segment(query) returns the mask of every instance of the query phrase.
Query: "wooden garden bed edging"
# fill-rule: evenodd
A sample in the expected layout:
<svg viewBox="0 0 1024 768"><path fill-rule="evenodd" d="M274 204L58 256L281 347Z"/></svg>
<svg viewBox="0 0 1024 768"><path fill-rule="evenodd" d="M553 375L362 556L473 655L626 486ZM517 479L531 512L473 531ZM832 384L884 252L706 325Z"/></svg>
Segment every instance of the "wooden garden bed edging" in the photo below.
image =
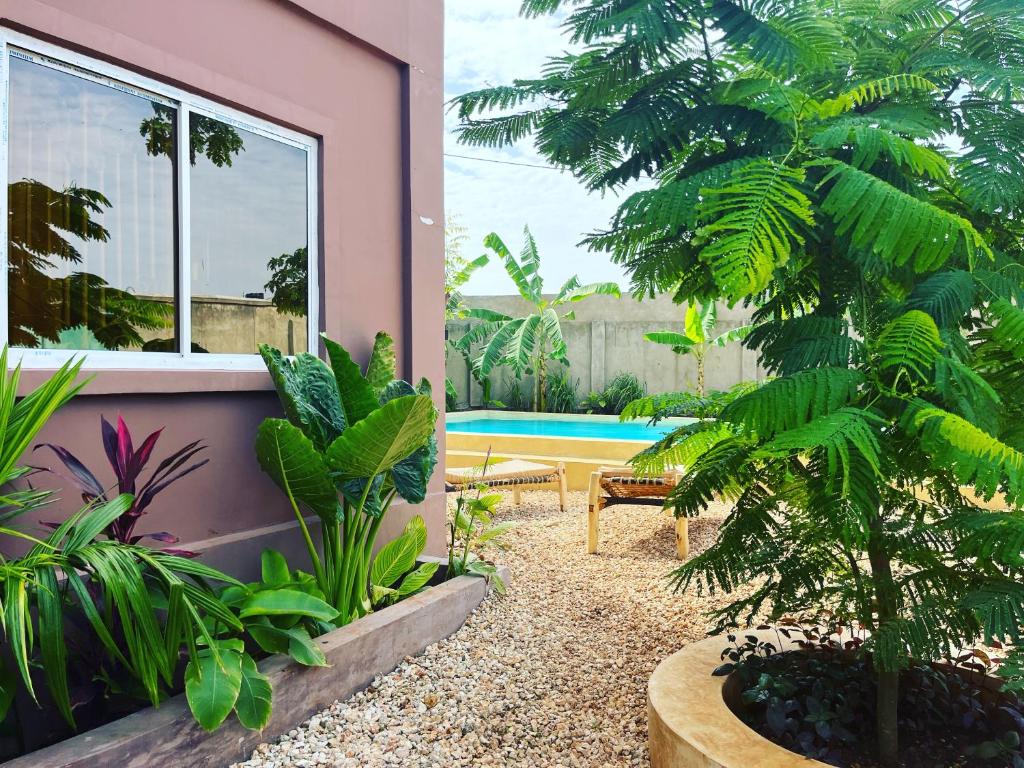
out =
<svg viewBox="0 0 1024 768"><path fill-rule="evenodd" d="M378 675L392 671L405 657L421 653L426 647L456 632L486 596L487 586L482 578L462 575L316 639L331 667L305 667L284 656L273 656L258 663L273 685L273 715L263 732L245 730L232 715L219 730L207 734L193 719L183 693L170 699L157 708L150 707L64 741L1 764L7 768L96 768L104 765L119 768L219 768L245 758L256 745L287 732L320 711L366 686ZM502 567L500 575L508 583L508 571Z"/></svg>

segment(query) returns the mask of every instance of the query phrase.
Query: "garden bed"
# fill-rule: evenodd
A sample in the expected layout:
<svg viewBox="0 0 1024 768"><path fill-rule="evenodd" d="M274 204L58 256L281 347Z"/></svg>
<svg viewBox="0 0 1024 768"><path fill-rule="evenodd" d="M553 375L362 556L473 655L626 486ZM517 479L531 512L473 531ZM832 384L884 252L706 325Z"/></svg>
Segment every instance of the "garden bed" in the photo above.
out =
<svg viewBox="0 0 1024 768"><path fill-rule="evenodd" d="M813 692L815 707L828 710L830 693L845 699L855 720L848 722L838 715L825 721L833 732L846 725L854 733L845 740L834 739L822 748L812 747L810 752L828 763L808 758L773 741L773 732L765 725L763 713L742 696L746 686L738 671L713 677L712 673L722 662L722 649L728 645L723 637L713 637L687 647L660 663L647 688L651 761L653 768L738 768L754 764L768 768L845 765L876 765L869 754L858 754L874 741L857 732L860 718L873 723L873 711L869 711L874 694L867 679L858 691L850 689L859 682L855 668L841 674L829 670L825 690ZM905 690L901 708L917 725L905 734L908 723L901 721L901 742L900 765L915 766L947 765L990 766L1009 764L1011 749L981 749L967 759L962 756L989 739L993 748L998 737L995 720L986 723L982 710L996 713L987 717L1005 717L1013 730L1016 710L999 690L1003 681L978 671L943 664L914 666L925 671L925 681ZM771 630L742 633L778 645L781 637ZM784 703L798 709L804 694L794 689ZM794 647L769 657L783 663L790 654L809 653ZM795 724L806 726L809 721L798 710L785 716L797 718ZM782 665L792 679L800 679L788 662ZM751 675L762 686L767 676L756 671ZM958 693L953 683L957 679L968 685ZM949 726L938 727L937 717ZM829 659L822 657L817 664L827 664ZM839 666L849 667L852 658Z"/></svg>
<svg viewBox="0 0 1024 768"><path fill-rule="evenodd" d="M774 744L747 727L728 707L722 690L729 678L712 676L712 671L720 664L724 638L713 637L688 646L661 662L650 679L648 690L649 745L652 768L746 768L755 764L761 768L829 768L825 763L805 758Z"/></svg>
<svg viewBox="0 0 1024 768"><path fill-rule="evenodd" d="M99 765L146 768L189 766L221 766L245 757L256 744L286 732L310 716L367 685L377 675L390 671L406 656L418 654L429 645L455 632L486 595L487 586L482 578L463 576L430 588L414 596L318 638L316 642L327 658L329 667L307 667L280 655L261 660L259 670L269 678L275 692L271 721L263 732L246 730L233 719L211 734L204 731L194 720L183 694L173 697L157 708L148 708L59 743L3 763L9 768L83 768Z"/></svg>

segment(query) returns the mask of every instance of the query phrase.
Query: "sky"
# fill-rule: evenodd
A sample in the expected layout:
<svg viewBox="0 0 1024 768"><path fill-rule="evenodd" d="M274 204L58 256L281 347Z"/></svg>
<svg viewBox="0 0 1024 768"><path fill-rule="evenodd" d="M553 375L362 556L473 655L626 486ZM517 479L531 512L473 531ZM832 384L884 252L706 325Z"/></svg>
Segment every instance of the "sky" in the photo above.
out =
<svg viewBox="0 0 1024 768"><path fill-rule="evenodd" d="M617 281L625 290L627 282L620 267L611 263L604 253L591 253L577 245L585 234L605 227L622 198L591 194L570 174L550 167L538 168L483 162L479 159L546 165L529 140L510 148L492 149L459 145L453 131L458 122L452 112L445 115L445 210L469 230L463 255L472 259L485 252L481 242L489 232L497 232L514 254L520 253L523 226L528 224L537 242L546 291L556 291L565 280L577 273L582 282ZM539 75L545 59L569 49L558 17L519 18L520 0L446 0L445 100L468 91ZM510 294L517 292L500 264L495 261L477 273L462 291L465 295ZM479 160L453 159L452 154L471 156Z"/></svg>

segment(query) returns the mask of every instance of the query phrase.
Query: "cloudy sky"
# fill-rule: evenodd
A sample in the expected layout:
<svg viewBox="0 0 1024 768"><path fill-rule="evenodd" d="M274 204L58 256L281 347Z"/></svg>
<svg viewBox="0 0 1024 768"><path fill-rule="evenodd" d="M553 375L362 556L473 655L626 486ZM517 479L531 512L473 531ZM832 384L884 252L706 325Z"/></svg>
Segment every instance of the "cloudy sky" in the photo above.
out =
<svg viewBox="0 0 1024 768"><path fill-rule="evenodd" d="M546 290L554 291L570 276L577 273L583 282L616 280L625 288L627 283L620 268L610 263L604 254L591 253L576 245L585 233L604 227L620 201L614 196L590 195L571 175L549 167L537 168L480 161L494 160L541 165L546 165L529 142L499 150L469 147L458 144L452 130L458 121L450 114L446 116L445 200L448 213L456 215L469 232L463 255L474 257L484 252L481 240L491 231L497 232L515 254L521 248L523 226L528 223L538 243ZM556 17L521 19L518 15L520 0L446 0L445 98L449 99L470 90L509 82L516 77L538 77L546 57L564 52L568 45ZM510 294L516 292L500 265L495 262L477 273L464 291L468 294ZM470 156L478 160L456 159L453 154Z"/></svg>

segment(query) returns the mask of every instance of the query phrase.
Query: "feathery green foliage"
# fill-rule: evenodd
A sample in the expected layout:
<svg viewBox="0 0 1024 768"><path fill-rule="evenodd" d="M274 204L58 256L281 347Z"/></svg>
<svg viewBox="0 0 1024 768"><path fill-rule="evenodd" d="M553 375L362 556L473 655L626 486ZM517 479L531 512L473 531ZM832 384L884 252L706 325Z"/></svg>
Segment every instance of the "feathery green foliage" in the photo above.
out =
<svg viewBox="0 0 1024 768"><path fill-rule="evenodd" d="M879 681L878 757L889 765L898 759L894 709L900 667L909 656L930 660L981 635L1019 642L1024 614L1019 526L1024 460L1024 32L1024 5L1014 0L935 0L928 2L835 2L831 0L700 0L526 0L526 15L565 11L567 34L587 47L552 59L543 76L455 99L463 142L502 144L532 137L540 153L597 192L616 190L643 176L656 186L628 195L606 230L596 229L585 241L629 270L636 295L671 292L680 303L728 302L753 307L755 327L744 341L775 379L721 408L716 419L681 428L635 459L638 470L655 472L676 464L688 470L667 504L679 515L696 515L715 497L733 505L714 545L677 569L674 585L727 592L756 585L717 614L723 624L793 613L858 621L868 629ZM629 412L656 417L688 406L684 397L665 396L638 401ZM978 498L1004 505L1006 512L980 512ZM517 120L487 114L499 101Z"/></svg>

